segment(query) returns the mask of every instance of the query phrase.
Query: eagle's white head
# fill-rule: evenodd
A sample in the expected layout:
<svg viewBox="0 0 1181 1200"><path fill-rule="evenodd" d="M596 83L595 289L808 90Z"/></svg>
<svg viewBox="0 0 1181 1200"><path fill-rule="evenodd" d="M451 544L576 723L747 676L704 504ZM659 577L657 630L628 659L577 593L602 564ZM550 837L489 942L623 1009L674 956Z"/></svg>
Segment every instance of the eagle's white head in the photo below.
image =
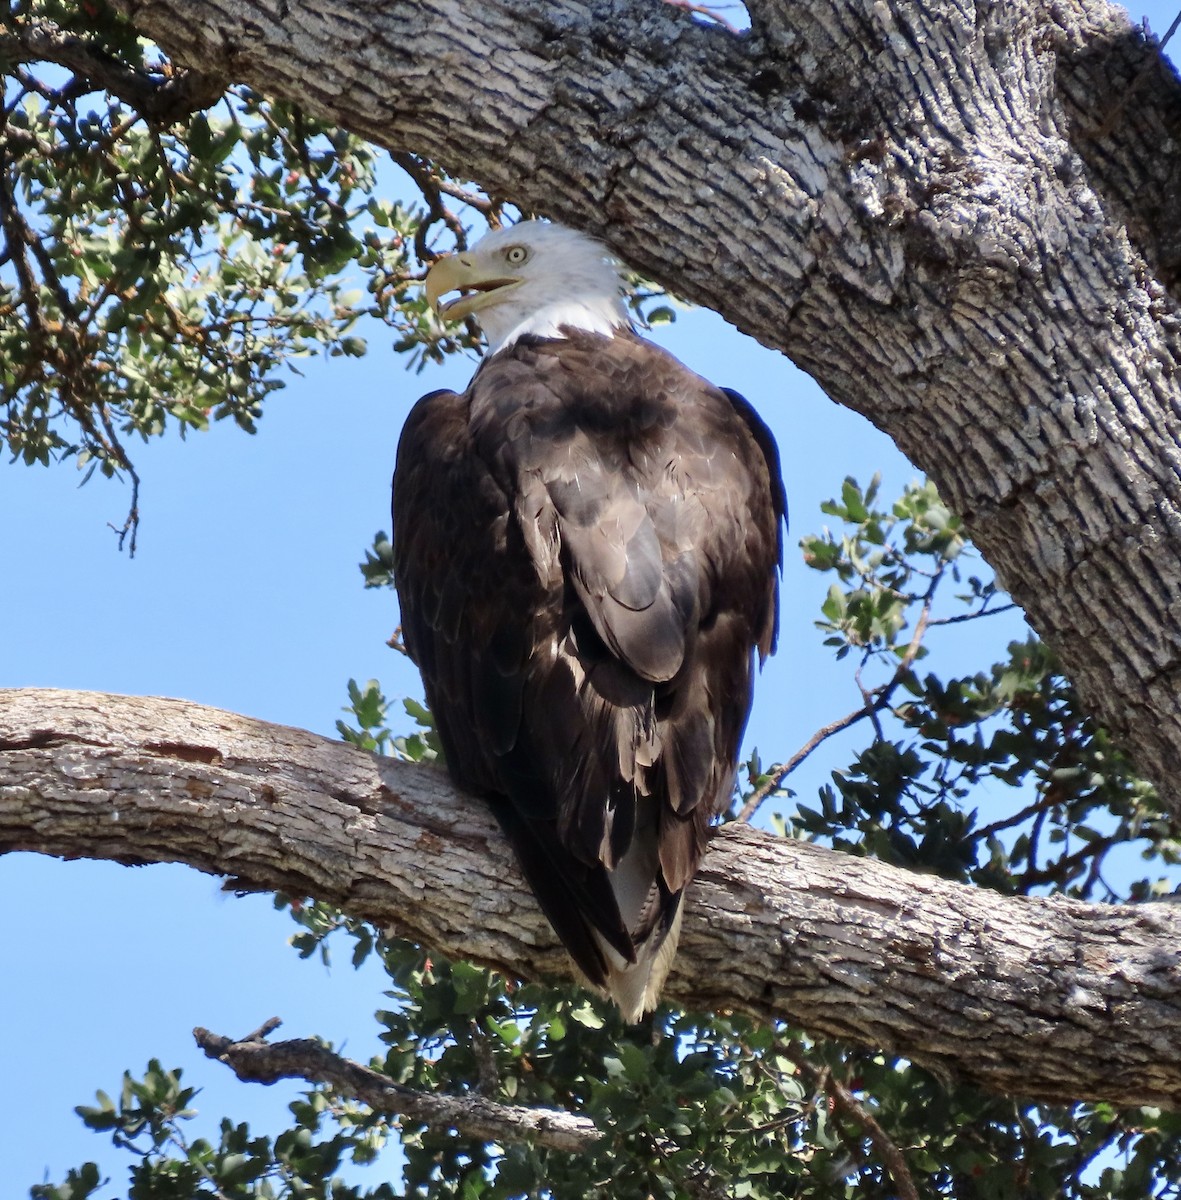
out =
<svg viewBox="0 0 1181 1200"><path fill-rule="evenodd" d="M563 326L610 335L631 324L620 292L623 286L619 266L597 240L564 226L537 221L526 221L489 233L471 249L439 260L429 269L425 284L428 300L444 320L455 320L474 314L489 342L489 355L508 346L525 334L561 338ZM460 294L452 300L443 299L452 291Z"/></svg>

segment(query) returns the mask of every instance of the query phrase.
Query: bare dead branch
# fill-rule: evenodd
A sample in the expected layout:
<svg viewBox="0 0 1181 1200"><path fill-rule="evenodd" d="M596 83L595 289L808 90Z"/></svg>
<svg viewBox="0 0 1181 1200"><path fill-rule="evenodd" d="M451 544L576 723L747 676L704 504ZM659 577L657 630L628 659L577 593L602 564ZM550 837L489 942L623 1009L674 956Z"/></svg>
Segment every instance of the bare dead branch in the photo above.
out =
<svg viewBox="0 0 1181 1200"><path fill-rule="evenodd" d="M193 1030L196 1042L207 1056L227 1064L241 1081L271 1084L283 1079L301 1079L314 1084L323 1083L379 1112L391 1114L438 1129L449 1129L472 1140L532 1144L568 1153L584 1153L602 1137L591 1119L553 1109L504 1105L479 1095L453 1096L428 1093L402 1085L375 1070L338 1055L321 1042L311 1039L296 1039L270 1044L264 1037L281 1023L274 1017L253 1034L236 1041L199 1027Z"/></svg>

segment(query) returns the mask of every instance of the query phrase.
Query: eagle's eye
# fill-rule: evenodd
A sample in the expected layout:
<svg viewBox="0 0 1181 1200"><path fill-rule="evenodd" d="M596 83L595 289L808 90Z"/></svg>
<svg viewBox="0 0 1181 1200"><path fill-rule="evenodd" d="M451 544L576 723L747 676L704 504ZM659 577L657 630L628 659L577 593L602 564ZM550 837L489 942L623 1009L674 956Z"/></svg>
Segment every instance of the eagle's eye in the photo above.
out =
<svg viewBox="0 0 1181 1200"><path fill-rule="evenodd" d="M504 252L504 256L509 265L518 266L524 263L529 258L529 251L524 245L515 245L507 248Z"/></svg>

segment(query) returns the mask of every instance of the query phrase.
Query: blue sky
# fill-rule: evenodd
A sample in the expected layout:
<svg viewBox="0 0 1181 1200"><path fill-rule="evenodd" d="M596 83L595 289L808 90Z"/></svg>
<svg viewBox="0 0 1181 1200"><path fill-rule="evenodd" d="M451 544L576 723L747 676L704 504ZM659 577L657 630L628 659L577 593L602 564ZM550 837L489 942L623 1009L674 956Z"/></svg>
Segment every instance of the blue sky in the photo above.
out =
<svg viewBox="0 0 1181 1200"><path fill-rule="evenodd" d="M121 485L97 479L81 489L71 464L47 470L1 465L0 613L7 635L0 663L0 686L60 687L179 697L333 736L348 678L379 678L390 696L422 694L412 667L383 645L398 620L391 594L363 590L357 565L377 528L389 530L388 495L398 431L411 403L427 389L465 385L471 360L407 374L378 329L365 359L308 360L272 400L254 438L230 427L137 449L143 519L136 559L119 554L107 522L121 523L129 497ZM196 1105L212 1120L224 1114L277 1133L296 1086L247 1087L195 1051L193 1025L237 1036L278 1014L287 1036L324 1035L362 1060L379 1049L371 1013L382 1004L380 973L301 961L285 942L294 928L263 899L225 897L214 879L180 867L127 868L14 854L0 859L0 896L9 912L3 944L6 985L0 992L0 1075L22 1102L5 1115L0 1194L16 1196L90 1157L113 1177L102 1196L123 1194L127 1161L72 1113L100 1088L115 1094L125 1067L139 1073L153 1055L204 1090ZM849 670L836 666L812 624L828 582L799 562L797 537L821 527L820 505L849 473L864 482L881 469L887 498L917 475L882 433L829 401L807 377L708 313L695 310L653 336L704 376L743 392L759 409L779 439L792 516L779 653L763 673L748 737L768 761L788 755L819 726L856 706ZM983 665L1021 630L1016 620L999 619L988 627L954 665ZM805 800L848 758L846 749L818 753L792 782ZM1176 10L1162 3L1144 6L1156 31L1165 30Z"/></svg>

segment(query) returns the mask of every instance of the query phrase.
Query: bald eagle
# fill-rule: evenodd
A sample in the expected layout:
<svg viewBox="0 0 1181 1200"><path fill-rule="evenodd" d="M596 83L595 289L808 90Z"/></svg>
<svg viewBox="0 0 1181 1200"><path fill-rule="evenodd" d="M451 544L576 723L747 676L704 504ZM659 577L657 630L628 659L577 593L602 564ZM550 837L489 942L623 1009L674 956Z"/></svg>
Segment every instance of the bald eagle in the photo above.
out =
<svg viewBox="0 0 1181 1200"><path fill-rule="evenodd" d="M774 438L742 396L713 386L633 331L621 294L620 272L599 242L556 224L524 222L489 233L474 249L438 260L426 276L426 296L446 320L474 315L488 339L487 353L464 394L438 390L418 400L401 434L393 485L394 569L406 647L420 669L449 770L459 786L484 799L497 818L542 909L586 980L609 993L630 1022L654 1007L676 949L684 891L704 853L710 824L731 802L740 743L751 701L754 654L762 661L774 649L785 502Z"/></svg>

